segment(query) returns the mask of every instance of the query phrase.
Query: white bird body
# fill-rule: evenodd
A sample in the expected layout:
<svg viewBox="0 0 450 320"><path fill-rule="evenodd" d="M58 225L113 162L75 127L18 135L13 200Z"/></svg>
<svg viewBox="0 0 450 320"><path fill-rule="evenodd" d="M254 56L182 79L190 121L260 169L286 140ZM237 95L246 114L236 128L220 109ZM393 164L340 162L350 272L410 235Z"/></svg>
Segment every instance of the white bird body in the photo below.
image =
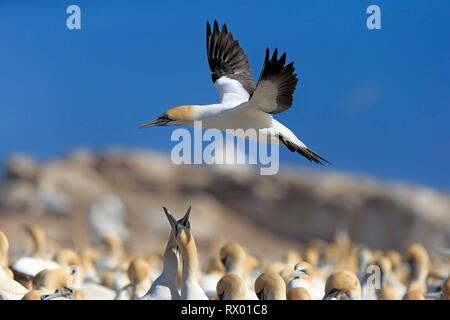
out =
<svg viewBox="0 0 450 320"><path fill-rule="evenodd" d="M0 268L0 300L19 300L29 291L18 282L14 280L9 278L3 270L4 269Z"/></svg>
<svg viewBox="0 0 450 320"><path fill-rule="evenodd" d="M178 289L177 279L178 267L178 261L176 253L173 247L173 255L165 255L163 271L156 279L152 284L148 292L144 296L139 299L143 300L178 300L180 296Z"/></svg>
<svg viewBox="0 0 450 320"><path fill-rule="evenodd" d="M116 291L96 283L92 282L84 282L79 290L84 294L84 299L87 300L113 300L116 296Z"/></svg>
<svg viewBox="0 0 450 320"><path fill-rule="evenodd" d="M216 288L217 284L222 277L223 277L223 273L214 271L202 275L201 278L201 285L204 290L209 298L215 297L216 293Z"/></svg>
<svg viewBox="0 0 450 320"><path fill-rule="evenodd" d="M57 262L36 257L22 257L15 262L12 267L14 271L27 276L33 277L41 271L46 269L51 270L61 268L61 267Z"/></svg>

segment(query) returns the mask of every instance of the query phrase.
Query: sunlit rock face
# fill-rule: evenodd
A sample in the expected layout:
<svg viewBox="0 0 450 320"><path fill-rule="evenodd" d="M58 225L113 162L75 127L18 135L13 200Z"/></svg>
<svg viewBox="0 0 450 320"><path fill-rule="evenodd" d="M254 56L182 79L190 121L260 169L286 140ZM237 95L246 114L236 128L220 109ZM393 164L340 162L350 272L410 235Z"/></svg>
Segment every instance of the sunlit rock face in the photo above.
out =
<svg viewBox="0 0 450 320"><path fill-rule="evenodd" d="M38 163L25 156L14 156L6 163L4 180L0 186L0 224L19 244L24 238L20 227L21 223L40 223L48 232L49 236L55 240L70 243L75 239L82 242L95 241L106 233L111 233L127 241L129 246L141 250L160 247L169 232L161 207L168 206L176 216L181 216L189 205L193 205L192 223L200 248L218 247L227 240L240 241L255 252L270 254L271 250L283 246L297 247L313 238L333 239L337 229L347 229L352 240L375 247L401 249L416 240L428 246L450 246L450 197L425 188L380 182L370 179L329 173L318 175L310 172L288 169L275 176L259 176L259 171L246 168L223 170L207 166L173 165L168 157L153 153L117 149L100 155L81 150L47 163Z"/></svg>

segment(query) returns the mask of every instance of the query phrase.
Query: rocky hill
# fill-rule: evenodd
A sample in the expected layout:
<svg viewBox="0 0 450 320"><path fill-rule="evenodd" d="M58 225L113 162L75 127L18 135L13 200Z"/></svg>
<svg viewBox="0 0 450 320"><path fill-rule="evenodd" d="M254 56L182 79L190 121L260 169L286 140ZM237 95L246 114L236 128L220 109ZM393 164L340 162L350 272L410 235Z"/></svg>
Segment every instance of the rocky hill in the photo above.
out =
<svg viewBox="0 0 450 320"><path fill-rule="evenodd" d="M450 246L450 197L425 188L382 183L366 178L359 178L337 174L318 174L290 169L275 176L263 176L244 168L237 170L197 166L176 166L160 154L128 150L116 150L97 155L80 150L63 158L46 163L36 163L30 157L12 156L5 165L4 180L0 186L0 228L10 236L12 249L24 246L25 234L21 224L38 223L48 232L48 237L64 245L81 246L96 240L101 234L113 233L124 239L129 247L139 251L162 250L170 228L161 208L166 205L177 216L181 216L192 203L193 208L191 218L193 231L201 250L218 247L226 241L237 240L256 253L277 256L286 249L300 247L301 243L318 237L328 240L332 239L337 229L346 227L352 239L375 247L403 249L409 242L418 241L430 247L438 245Z"/></svg>

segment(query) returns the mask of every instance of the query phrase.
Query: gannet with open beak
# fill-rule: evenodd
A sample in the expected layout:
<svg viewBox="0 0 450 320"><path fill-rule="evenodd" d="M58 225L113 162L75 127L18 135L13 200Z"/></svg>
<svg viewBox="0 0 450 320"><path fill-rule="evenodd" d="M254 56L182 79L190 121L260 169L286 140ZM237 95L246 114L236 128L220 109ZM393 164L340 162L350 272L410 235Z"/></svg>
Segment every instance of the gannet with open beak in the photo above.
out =
<svg viewBox="0 0 450 320"><path fill-rule="evenodd" d="M32 252L27 256L22 257L15 261L12 268L17 277L26 280L30 279L37 275L40 271L45 270L49 270L56 269L62 267L58 263L48 258L48 255L45 249L46 247L46 237L45 233L41 227L35 225L33 226L24 226L26 232L30 235L32 242Z"/></svg>
<svg viewBox="0 0 450 320"><path fill-rule="evenodd" d="M194 238L189 229L176 220L170 213L165 211L171 225L172 231L174 233L175 239L181 254L182 264L182 270L181 291L180 300L209 300L199 282L201 274L197 249Z"/></svg>
<svg viewBox="0 0 450 320"><path fill-rule="evenodd" d="M293 95L298 81L293 62L286 64L286 52L278 58L278 49L274 50L271 57L269 49L266 50L264 64L258 82L254 82L247 58L243 50L224 24L220 30L216 20L212 30L208 21L207 26L207 54L212 80L220 94L221 98L220 103L205 105L189 105L179 106L168 110L154 120L143 124L139 127L188 125L193 126L195 121L201 121L203 129L217 129L223 131L230 129L243 129L234 135L246 137L244 131L251 129L259 130L259 135L263 142L281 144L287 147L291 152L297 152L309 160L321 164L328 161L309 148L288 128L273 118L272 114L277 114L285 111L290 108L293 102ZM254 139L258 137L249 137Z"/></svg>
<svg viewBox="0 0 450 320"><path fill-rule="evenodd" d="M178 300L180 296L178 289L178 280L177 280L179 264L179 255L178 246L175 237L174 225L176 230L177 225L183 226L188 230L190 230L190 224L189 219L191 207L189 207L185 215L179 220L174 222L173 217L167 208L163 207L165 213L171 226L171 231L169 237L169 239L164 252L163 269L160 275L155 280L146 295L141 298L143 300Z"/></svg>

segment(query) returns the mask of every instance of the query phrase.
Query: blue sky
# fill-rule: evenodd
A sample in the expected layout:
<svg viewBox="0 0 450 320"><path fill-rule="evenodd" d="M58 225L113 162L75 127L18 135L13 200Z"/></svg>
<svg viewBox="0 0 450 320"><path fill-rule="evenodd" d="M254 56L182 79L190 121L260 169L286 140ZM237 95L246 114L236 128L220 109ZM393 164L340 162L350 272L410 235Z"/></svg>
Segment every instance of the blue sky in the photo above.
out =
<svg viewBox="0 0 450 320"><path fill-rule="evenodd" d="M255 79L259 74L266 47L287 51L289 60L295 61L300 81L292 108L276 118L289 127L307 144L330 160L334 165L319 170L333 170L374 176L383 179L429 185L446 191L450 190L450 44L448 37L450 26L450 1L287 1L281 4L277 1L167 1L156 3L148 1L1 1L0 6L0 158L4 159L13 152L27 153L43 159L61 155L77 147L101 150L111 145L171 151L170 128L137 129L137 125L152 118L170 106L216 102L218 95L210 81L205 51L205 22L216 19L227 24L248 55ZM66 9L71 3L81 6L82 30L70 31L66 28ZM382 30L366 29L366 7L377 3L381 8ZM281 160L292 166L318 168L302 158L285 150Z"/></svg>

